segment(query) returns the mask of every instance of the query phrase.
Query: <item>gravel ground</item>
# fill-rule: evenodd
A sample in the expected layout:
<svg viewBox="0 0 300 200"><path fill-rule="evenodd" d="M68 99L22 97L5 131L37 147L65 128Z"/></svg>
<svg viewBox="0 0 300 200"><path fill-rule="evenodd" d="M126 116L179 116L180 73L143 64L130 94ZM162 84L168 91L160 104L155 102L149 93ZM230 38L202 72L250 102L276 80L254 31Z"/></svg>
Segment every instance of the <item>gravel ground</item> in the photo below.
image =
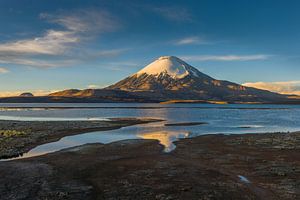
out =
<svg viewBox="0 0 300 200"><path fill-rule="evenodd" d="M105 144L88 144L37 157L5 162L0 162L0 195L1 199L87 199L157 199L161 200L180 199L239 199L285 199L289 200L300 199L300 153L299 149L300 143L300 133L275 133L270 134L220 135L207 135L189 139L183 139L175 143L178 147L170 153L163 153L163 147L155 140L129 140Z"/></svg>

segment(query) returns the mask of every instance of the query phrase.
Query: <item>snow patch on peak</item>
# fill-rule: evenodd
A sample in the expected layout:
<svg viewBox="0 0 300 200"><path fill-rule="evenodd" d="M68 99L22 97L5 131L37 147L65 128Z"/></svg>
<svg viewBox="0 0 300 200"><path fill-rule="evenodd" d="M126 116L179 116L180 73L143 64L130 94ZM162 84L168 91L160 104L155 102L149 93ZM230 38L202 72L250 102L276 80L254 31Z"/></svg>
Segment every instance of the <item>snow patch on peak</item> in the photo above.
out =
<svg viewBox="0 0 300 200"><path fill-rule="evenodd" d="M184 78L186 76L190 74L194 76L198 76L198 70L197 70L191 66L180 59L174 56L164 56L160 57L156 60L148 65L137 73L138 76L147 73L145 74L156 76L158 76L162 74L167 74L173 78L178 79Z"/></svg>

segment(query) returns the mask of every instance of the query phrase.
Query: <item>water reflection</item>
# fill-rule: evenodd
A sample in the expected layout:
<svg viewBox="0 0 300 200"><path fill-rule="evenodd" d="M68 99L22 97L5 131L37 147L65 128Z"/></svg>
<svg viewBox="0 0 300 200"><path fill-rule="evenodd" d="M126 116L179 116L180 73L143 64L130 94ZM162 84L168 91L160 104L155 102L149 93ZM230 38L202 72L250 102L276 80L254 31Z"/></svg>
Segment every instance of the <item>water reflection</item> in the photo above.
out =
<svg viewBox="0 0 300 200"><path fill-rule="evenodd" d="M10 160L32 157L43 155L49 153L58 151L63 149L77 146L90 143L101 143L105 144L118 141L130 139L155 139L159 141L164 147L164 152L169 152L175 149L176 147L173 142L181 138L185 138L189 137L189 132L162 131L142 133L128 133L129 129L134 130L128 127L129 128L123 128L124 130L105 131L101 131L82 134L70 136L63 137L63 138L56 142L47 143L42 145L37 146L28 152L17 158L9 159Z"/></svg>
<svg viewBox="0 0 300 200"><path fill-rule="evenodd" d="M189 133L176 132L166 131L162 131L158 132L155 132L139 134L137 136L143 139L154 139L159 140L160 144L161 144L164 146L164 150L165 152L169 152L175 149L176 146L175 146L173 142L176 141L181 138L185 138L189 137Z"/></svg>
<svg viewBox="0 0 300 200"><path fill-rule="evenodd" d="M230 109L233 108L238 108L253 107L262 108L266 105L224 105L222 110L219 105L194 105L181 105L177 108L143 109L118 108L112 109L74 109L42 110L2 111L0 113L0 119L41 120L65 120L102 119L113 117L137 117L141 118L145 117L165 119L165 122L160 122L127 127L118 130L94 132L70 136L65 137L58 141L38 146L23 156L30 157L57 151L62 149L90 143L108 143L128 139L155 139L159 140L161 144L165 146L165 151L170 152L176 147L172 142L181 138L194 137L204 134L227 133L236 133L240 134L247 133L266 132L289 131L296 131L300 129L300 106L270 105L266 106L273 109ZM207 122L207 125L191 126L169 127L164 126L165 123L179 123L181 122ZM136 105L128 104L96 104L100 106L124 106L153 106L160 107L160 104L140 104ZM179 105L166 105L171 107ZM87 104L91 107L96 105ZM202 109L196 109L198 107Z"/></svg>
<svg viewBox="0 0 300 200"><path fill-rule="evenodd" d="M20 157L15 159L31 157L42 155L49 153L58 151L63 149L86 144L91 143L101 143L105 144L118 141L130 139L155 139L159 141L164 147L164 152L169 152L176 148L173 142L181 138L185 138L189 136L189 132L180 130L175 131L173 126L169 128L164 126L165 121L154 123L142 124L134 126L126 127L116 130L91 132L83 134L68 136L62 138L58 141L44 144L36 147L31 150L27 153ZM134 110L138 116L159 116L167 121L171 121L172 111L170 114L170 110L166 109L147 109L143 110Z"/></svg>

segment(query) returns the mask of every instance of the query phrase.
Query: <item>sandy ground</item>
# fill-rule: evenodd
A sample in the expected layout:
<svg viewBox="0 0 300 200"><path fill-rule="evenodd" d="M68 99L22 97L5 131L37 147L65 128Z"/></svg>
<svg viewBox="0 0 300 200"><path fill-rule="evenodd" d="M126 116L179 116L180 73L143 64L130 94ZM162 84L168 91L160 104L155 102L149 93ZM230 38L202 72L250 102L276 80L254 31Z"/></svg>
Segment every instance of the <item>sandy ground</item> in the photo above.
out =
<svg viewBox="0 0 300 200"><path fill-rule="evenodd" d="M11 199L141 199L158 199L162 200L179 199L257 199L300 199L300 133L276 133L272 134L222 135L211 135L201 136L191 139L184 139L176 142L177 148L171 153L163 153L163 147L155 140L131 140L116 142L108 144L89 144L64 150L38 157L6 162L0 162L0 196L2 200Z"/></svg>

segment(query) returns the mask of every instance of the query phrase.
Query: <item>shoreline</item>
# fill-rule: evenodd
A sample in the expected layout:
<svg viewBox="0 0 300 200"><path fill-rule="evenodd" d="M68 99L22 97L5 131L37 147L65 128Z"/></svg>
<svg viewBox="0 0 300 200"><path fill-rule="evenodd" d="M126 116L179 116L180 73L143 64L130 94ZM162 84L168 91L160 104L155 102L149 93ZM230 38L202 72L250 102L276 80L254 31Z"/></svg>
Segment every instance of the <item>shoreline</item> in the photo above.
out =
<svg viewBox="0 0 300 200"><path fill-rule="evenodd" d="M120 141L107 144L87 144L36 157L4 162L0 162L0 176L4 178L0 182L8 187L12 186L15 190L7 191L0 186L0 193L5 200L12 195L18 196L25 195L29 198L36 197L58 199L163 199L283 199L293 200L300 197L300 159L300 132L286 133L230 134L205 135L192 138L182 139L176 142L176 149L169 153L163 153L163 146L159 144L157 140L147 140L141 139ZM15 186L16 181L21 184Z"/></svg>
<svg viewBox="0 0 300 200"><path fill-rule="evenodd" d="M141 98L134 98L136 97L131 98L115 97L114 99L105 97L100 98L98 97L88 97L80 96L82 97L70 96L42 96L28 97L13 96L9 97L0 97L0 103L48 103L107 103L156 103L169 104L184 103L188 103L193 104L193 103L216 104L225 104L229 103L234 104L277 104L296 105L300 104L299 96L291 96L283 99L271 100L253 101L253 99L236 100L232 99L221 99L217 100L211 99L204 100L194 99L175 99L155 97L150 99L145 96Z"/></svg>
<svg viewBox="0 0 300 200"><path fill-rule="evenodd" d="M24 121L4 120L0 120L0 159L5 159L17 157L27 152L36 146L51 142L57 141L63 137L68 136L89 132L98 131L104 131L117 129L128 126L163 121L159 119L143 118L110 118L110 121L92 120L88 121Z"/></svg>
<svg viewBox="0 0 300 200"><path fill-rule="evenodd" d="M110 107L106 106L100 107L99 106L95 107L86 107L78 106L80 107L68 106L57 106L53 107L48 106L42 107L2 107L0 105L0 111L8 111L29 110L62 110L83 109L142 109L140 110L147 109L171 109L184 108L205 109L226 109L247 110L279 110L292 109L287 107L283 108L269 107L230 107L237 104L227 104L223 106L214 104L200 104L203 105L217 105L212 107L191 106L185 107L187 106L178 106L176 104L166 104L169 105L176 105L176 106L126 106L122 106ZM287 106L291 106L293 105L279 104L259 104L260 106L277 105ZM259 105L257 104L238 104L240 105Z"/></svg>

